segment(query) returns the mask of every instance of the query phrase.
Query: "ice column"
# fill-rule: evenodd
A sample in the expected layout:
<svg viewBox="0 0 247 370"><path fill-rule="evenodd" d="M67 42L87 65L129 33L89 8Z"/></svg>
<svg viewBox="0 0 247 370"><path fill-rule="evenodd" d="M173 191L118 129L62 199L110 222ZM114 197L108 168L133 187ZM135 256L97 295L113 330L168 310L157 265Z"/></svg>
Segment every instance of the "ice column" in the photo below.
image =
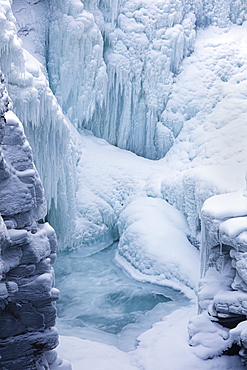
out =
<svg viewBox="0 0 247 370"><path fill-rule="evenodd" d="M174 74L178 73L180 64L184 57L193 51L195 36L195 16L190 11L190 7L184 7L180 1L175 1L171 3L156 1L152 2L130 1L119 1L115 11L109 9L105 1L101 3L100 8L104 16L105 24L103 32L104 40L104 58L107 68L108 81L106 98L103 103L103 110L96 111L92 119L85 123L86 127L92 130L96 135L104 138L114 145L133 151L139 155L154 159L164 156L174 142L174 134L172 130L160 122L160 116L166 105L171 90Z"/></svg>
<svg viewBox="0 0 247 370"><path fill-rule="evenodd" d="M102 105L105 96L107 79L105 64L103 60L103 39L92 14L84 10L83 4L80 1L70 0L68 1L54 1L50 6L51 17L49 35L48 65L48 70L50 85L62 108L72 123L77 127L81 127L92 118L95 110L99 110Z"/></svg>

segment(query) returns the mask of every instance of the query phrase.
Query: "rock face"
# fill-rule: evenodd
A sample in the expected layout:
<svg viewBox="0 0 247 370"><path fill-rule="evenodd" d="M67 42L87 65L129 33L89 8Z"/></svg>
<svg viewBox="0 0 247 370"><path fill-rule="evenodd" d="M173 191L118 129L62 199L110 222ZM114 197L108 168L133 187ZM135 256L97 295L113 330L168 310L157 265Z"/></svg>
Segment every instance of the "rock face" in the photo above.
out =
<svg viewBox="0 0 247 370"><path fill-rule="evenodd" d="M216 196L208 199L204 204L202 211L202 242L201 257L202 277L199 283L199 288L198 297L200 314L191 320L189 326L190 340L190 344L195 347L195 351L198 356L205 359L226 353L231 354L235 354L239 353L242 358L245 365L247 365L247 322L246 318L247 314L247 197L239 193L233 193Z"/></svg>
<svg viewBox="0 0 247 370"><path fill-rule="evenodd" d="M33 163L32 152L24 134L22 125L16 116L9 109L11 104L5 87L2 73L0 72L0 215L0 328L0 369L46 369L59 367L65 369L71 368L56 357L56 352L52 350L58 345L58 334L55 328L56 311L55 302L59 296L59 291L53 287L54 283L54 273L51 265L56 259L56 236L52 227L47 223L42 223L46 213L46 208L42 185L39 176Z"/></svg>

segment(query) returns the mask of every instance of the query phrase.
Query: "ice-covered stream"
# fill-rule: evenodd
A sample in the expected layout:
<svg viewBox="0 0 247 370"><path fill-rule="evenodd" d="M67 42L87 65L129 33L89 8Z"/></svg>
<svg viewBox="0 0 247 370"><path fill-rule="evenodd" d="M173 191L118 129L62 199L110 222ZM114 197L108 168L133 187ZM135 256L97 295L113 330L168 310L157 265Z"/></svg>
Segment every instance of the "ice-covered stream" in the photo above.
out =
<svg viewBox="0 0 247 370"><path fill-rule="evenodd" d="M85 248L75 252L63 253L59 256L56 265L56 284L61 292L61 298L57 306L58 310L58 320L57 325L61 334L76 336L81 338L94 340L117 346L120 350L133 350L137 343L136 338L143 332L149 329L152 325L177 308L188 304L188 300L180 293L170 288L134 280L125 273L115 262L117 243L108 247L90 254Z"/></svg>

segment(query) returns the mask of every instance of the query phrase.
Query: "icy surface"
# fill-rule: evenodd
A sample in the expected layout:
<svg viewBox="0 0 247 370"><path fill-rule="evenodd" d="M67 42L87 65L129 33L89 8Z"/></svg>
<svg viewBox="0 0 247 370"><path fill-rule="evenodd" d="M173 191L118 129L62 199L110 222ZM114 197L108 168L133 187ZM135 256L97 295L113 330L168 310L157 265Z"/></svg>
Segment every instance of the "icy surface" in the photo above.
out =
<svg viewBox="0 0 247 370"><path fill-rule="evenodd" d="M246 255L247 245L245 236L247 229L247 209L246 196L238 192L215 196L207 200L202 209L202 231L203 235L201 249L202 277L199 282L199 289L198 298L200 311L204 310L199 316L192 318L189 325L190 339L190 343L195 349L195 353L200 357L205 359L210 358L216 355L220 355L226 351L231 351L239 354L242 358L244 364L246 365L246 351L245 330L247 301L246 293L247 289L246 260Z"/></svg>
<svg viewBox="0 0 247 370"><path fill-rule="evenodd" d="M166 287L137 281L128 276L114 261L117 244L90 255L85 255L85 249L59 256L56 266L56 283L61 292L61 298L58 304L58 326L61 334L74 335L84 339L91 339L114 345L123 350L133 350L137 344L136 339L142 332L150 328L153 323L173 311L176 307L188 304L188 300L179 292Z"/></svg>
<svg viewBox="0 0 247 370"><path fill-rule="evenodd" d="M76 127L80 127L91 119L96 109L100 111L106 91L107 77L105 64L103 58L103 39L92 14L84 10L83 4L79 1L63 1L58 0L51 3L50 10L49 47L47 51L47 64L50 83L52 89L57 98L60 105L70 120Z"/></svg>
<svg viewBox="0 0 247 370"><path fill-rule="evenodd" d="M181 60L193 50L195 35L195 16L184 9L182 2L175 1L173 5L156 1L151 2L145 1L124 1L119 4L119 12L117 16L116 27L107 27L104 34L106 46L105 55L108 78L107 95L105 99L105 105L102 113L96 115L93 121L88 123L86 127L92 129L95 134L104 138L113 144L132 151L140 155L155 159L163 156L173 144L174 138L173 131L159 123L159 117L166 104L172 85L172 74L177 73Z"/></svg>
<svg viewBox="0 0 247 370"><path fill-rule="evenodd" d="M171 110L170 97L174 84L174 78L180 71L182 61L194 51L197 27L205 27L212 24L218 27L228 27L232 22L241 25L246 19L246 5L244 0L236 1L228 1L224 0L211 3L207 1L181 1L177 0L168 2L131 0L101 1L84 1L84 5L74 0L67 2L53 2L49 41L48 68L52 88L65 112L76 126L91 129L96 136L103 137L111 143L152 159L163 157L172 146L184 123L188 118L180 114L178 104ZM226 64L220 73L225 80ZM192 102L187 108L193 112Z"/></svg>

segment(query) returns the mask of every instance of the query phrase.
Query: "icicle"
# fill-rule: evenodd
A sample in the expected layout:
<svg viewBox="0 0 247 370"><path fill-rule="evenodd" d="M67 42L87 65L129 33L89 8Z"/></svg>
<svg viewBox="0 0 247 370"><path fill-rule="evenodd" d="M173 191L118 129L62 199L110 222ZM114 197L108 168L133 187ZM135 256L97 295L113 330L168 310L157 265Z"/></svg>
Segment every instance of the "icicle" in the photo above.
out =
<svg viewBox="0 0 247 370"><path fill-rule="evenodd" d="M218 229L217 234L218 234L219 248L219 254L218 258L216 262L216 267L217 271L221 273L223 269L224 263L223 246L223 242L222 244L220 229Z"/></svg>
<svg viewBox="0 0 247 370"><path fill-rule="evenodd" d="M204 221L202 217L201 224L201 245L200 254L200 258L201 264L200 262L201 268L201 278L203 278L204 277L206 273L208 260L209 256L209 247L207 241L206 226Z"/></svg>
<svg viewBox="0 0 247 370"><path fill-rule="evenodd" d="M246 171L245 180L246 186L244 192L243 191L243 196L247 197L247 173Z"/></svg>
<svg viewBox="0 0 247 370"><path fill-rule="evenodd" d="M223 255L222 251L223 245L222 247L221 234L219 230L218 235L220 247L220 251L219 249L220 255L221 257Z"/></svg>

